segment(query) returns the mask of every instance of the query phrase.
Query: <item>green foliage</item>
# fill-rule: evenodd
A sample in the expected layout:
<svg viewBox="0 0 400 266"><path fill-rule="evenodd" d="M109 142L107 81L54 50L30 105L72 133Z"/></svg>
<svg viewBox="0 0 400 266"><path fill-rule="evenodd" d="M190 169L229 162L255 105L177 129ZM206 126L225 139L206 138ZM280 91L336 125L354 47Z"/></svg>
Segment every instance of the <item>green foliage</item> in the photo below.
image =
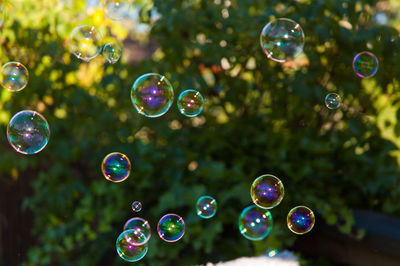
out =
<svg viewBox="0 0 400 266"><path fill-rule="evenodd" d="M400 95L397 78L400 74L399 36L395 27L374 25L371 18L376 1L301 0L297 1L210 0L155 0L154 5L162 16L152 27L149 37L134 31L134 27L103 20L101 10L87 10L81 1L36 1L22 0L8 3L7 17L0 35L2 63L13 60L23 62L30 69L30 83L24 91L14 94L1 90L0 101L0 131L5 132L10 116L23 109L36 109L48 119L52 134L49 145L36 156L20 156L8 145L5 134L1 134L0 175L4 178L34 176L33 195L26 199L22 208L29 208L35 215L32 233L38 243L29 250L26 265L123 265L115 251L115 242L126 220L133 216L129 205L136 199L144 204L139 215L149 220L153 230L148 255L136 265L188 265L265 253L267 248L289 248L296 238L286 227L286 214L294 205L307 205L317 213L316 229L321 218L329 224L336 224L342 232L349 233L354 223L351 210L355 208L371 209L389 214L398 214L400 210L399 161L399 115ZM174 86L176 96L185 89L198 88L206 98L206 106L200 117L190 119L180 115L175 105L165 116L154 119L144 118L135 111L129 99L130 88L137 77L148 72L157 72L166 75ZM121 42L126 36L140 40L145 45L150 40L157 43L157 50L152 57L135 65L127 62L127 49L121 62L110 66L100 57L87 64L79 61L67 52L66 40L72 29L80 24L95 24L105 36L114 36ZM265 241L251 242L242 237L237 228L237 220L242 209L251 204L250 185L256 177L265 173L271 173L281 178L285 186L285 197L281 204L271 211L274 218L274 229ZM299 22L306 34L305 52L293 62L282 65L267 59L259 46L259 35L263 26L274 17L287 17ZM105 181L99 167L103 157L113 151L123 152L133 161L132 175L124 182L116 184ZM157 220L169 212L180 214L185 219L187 231L183 239L176 243L165 243L158 238L156 231ZM380 61L378 73L373 79L361 80L351 70L352 57L369 46ZM211 220L202 220L195 214L195 204L198 197L206 194L216 197L219 207L217 215ZM344 100L343 107L335 112L325 109L323 101L326 91L338 91ZM142 23L149 23L151 3L142 0L144 9L140 12Z"/></svg>

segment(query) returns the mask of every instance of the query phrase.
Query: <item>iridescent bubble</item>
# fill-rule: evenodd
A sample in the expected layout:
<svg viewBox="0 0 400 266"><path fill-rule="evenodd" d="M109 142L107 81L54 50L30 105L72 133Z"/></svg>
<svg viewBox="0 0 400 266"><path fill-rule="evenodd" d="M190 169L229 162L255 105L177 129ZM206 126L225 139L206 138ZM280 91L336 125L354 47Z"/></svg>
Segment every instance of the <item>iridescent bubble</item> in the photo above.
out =
<svg viewBox="0 0 400 266"><path fill-rule="evenodd" d="M289 59L292 59L299 55L303 49L304 43L304 33L300 25L296 22L292 20L285 18L281 18L270 22L264 27L260 36L260 40L261 46L268 58L275 61L280 62L284 62Z"/></svg>
<svg viewBox="0 0 400 266"><path fill-rule="evenodd" d="M125 223L123 230L123 231L130 230L134 230L140 232L144 237L142 244L147 243L151 236L151 228L147 220L144 219L139 217L135 217L130 219Z"/></svg>
<svg viewBox="0 0 400 266"><path fill-rule="evenodd" d="M192 89L191 89L183 91L180 95L179 95L177 103L180 113L188 117L192 117L196 116L201 113L204 103L204 99L200 92L197 91Z"/></svg>
<svg viewBox="0 0 400 266"><path fill-rule="evenodd" d="M122 48L116 43L113 42L106 44L103 49L103 54L109 63L114 64L120 59L122 52Z"/></svg>
<svg viewBox="0 0 400 266"><path fill-rule="evenodd" d="M9 91L15 92L20 91L24 89L28 83L29 79L29 73L26 67L22 64L18 62L8 62L1 67L0 72L0 83L3 87Z"/></svg>
<svg viewBox="0 0 400 266"><path fill-rule="evenodd" d="M272 175L266 174L268 175L263 175L255 179L252 184L250 191L251 197L254 203L259 207L266 209L270 209L278 205L282 200L284 196L284 188L283 184L280 179Z"/></svg>
<svg viewBox="0 0 400 266"><path fill-rule="evenodd" d="M69 41L70 51L79 59L81 59L87 62L94 58L100 54L102 48L101 43L101 37L94 26L83 25L75 28L71 33Z"/></svg>
<svg viewBox="0 0 400 266"><path fill-rule="evenodd" d="M158 117L166 113L172 105L174 96L173 88L169 81L168 81L166 77L159 74L153 73L149 73L141 76L136 80L132 88L131 93L131 100L134 106L139 113L145 116L150 117Z"/></svg>
<svg viewBox="0 0 400 266"><path fill-rule="evenodd" d="M269 234L272 229L272 215L268 210L262 209L254 205L253 205L244 209L241 214L239 218L239 230L243 236L250 240L261 240L265 238Z"/></svg>
<svg viewBox="0 0 400 266"><path fill-rule="evenodd" d="M363 78L367 77L371 77L375 75L378 69L378 60L376 56L372 53L364 51L356 55L353 60L353 69L356 74L360 77Z"/></svg>
<svg viewBox="0 0 400 266"><path fill-rule="evenodd" d="M326 95L325 99L325 103L326 107L332 110L334 109L338 109L340 107L341 103L341 98L338 94L334 93L330 93Z"/></svg>
<svg viewBox="0 0 400 266"><path fill-rule="evenodd" d="M37 112L28 110L23 110L13 116L8 125L7 132L7 137L9 142L14 149L18 152L24 154L35 154L39 152L44 149L48 142L50 137L50 130L49 125L46 120L42 115Z"/></svg>
<svg viewBox="0 0 400 266"><path fill-rule="evenodd" d="M293 233L298 234L303 234L307 233L312 230L313 227L315 223L315 218L314 214L312 210L305 206L298 206L294 208L288 213L287 219L287 223L288 227Z"/></svg>
<svg viewBox="0 0 400 266"><path fill-rule="evenodd" d="M158 224L157 230L160 237L162 239L167 242L175 242L181 239L183 236L185 232L185 224L183 218L175 214L167 214L161 218Z"/></svg>
<svg viewBox="0 0 400 266"><path fill-rule="evenodd" d="M107 17L113 20L121 20L127 17L128 17L131 6L132 5L129 0L104 0L104 7L105 13Z"/></svg>
<svg viewBox="0 0 400 266"><path fill-rule="evenodd" d="M119 256L124 260L129 262L133 262L141 260L146 254L148 250L148 245L146 244L140 245L136 245L138 238L141 238L140 233L134 230L128 230L123 232L122 232L117 239L116 244L116 249Z"/></svg>
<svg viewBox="0 0 400 266"><path fill-rule="evenodd" d="M273 249L269 248L268 247L266 256L268 257L272 257L276 256L279 252L278 249Z"/></svg>
<svg viewBox="0 0 400 266"><path fill-rule="evenodd" d="M117 152L115 152L107 155L104 159L101 166L103 174L107 180L114 182L121 182L128 178L131 168L131 164L129 158L125 155L121 153Z"/></svg>
<svg viewBox="0 0 400 266"><path fill-rule="evenodd" d="M132 204L132 210L136 212L137 212L141 211L142 207L142 203L138 201L134 201Z"/></svg>
<svg viewBox="0 0 400 266"><path fill-rule="evenodd" d="M199 198L196 204L197 214L202 218L209 219L207 218L211 218L216 215L217 209L217 203L215 199L209 196L203 196Z"/></svg>

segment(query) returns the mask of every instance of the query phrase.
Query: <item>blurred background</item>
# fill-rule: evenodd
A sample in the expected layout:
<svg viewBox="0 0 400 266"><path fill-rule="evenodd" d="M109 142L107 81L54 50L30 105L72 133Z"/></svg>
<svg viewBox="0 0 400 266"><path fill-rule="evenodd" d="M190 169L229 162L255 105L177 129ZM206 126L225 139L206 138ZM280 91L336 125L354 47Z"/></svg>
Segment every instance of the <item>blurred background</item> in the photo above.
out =
<svg viewBox="0 0 400 266"><path fill-rule="evenodd" d="M126 265L116 254L115 242L126 220L135 216L130 206L134 200L142 201L143 209L138 215L149 220L153 230L148 253L137 265L191 265L230 260L242 256L267 255L267 249L293 250L302 265L400 265L400 110L400 93L399 89L400 63L400 1L308 0L286 1L268 0L135 0L125 19L116 22L106 18L101 0L13 0L2 1L4 20L0 33L0 64L18 60L30 70L28 87L16 94L0 89L0 265ZM206 98L206 106L200 116L193 118L182 117L175 104L164 116L152 119L139 115L130 101L130 90L135 79L149 71L165 75L174 87L176 98L182 90L195 88ZM240 235L237 222L242 209L252 204L249 191L252 180L264 173L276 175L285 185L285 196L280 205L271 210L274 221L272 233L263 241L250 241ZM294 60L281 64L268 60L259 45L259 36L263 26L273 19L284 17L298 21L306 35L304 52ZM10 118L17 112L25 109L38 111L46 117L51 129L51 138L46 148L37 155L25 156L14 151L7 141L6 130ZM104 44L113 40L123 43L123 55L118 63L111 65L100 55L88 63L79 60L68 51L68 38L72 30L78 25L94 25L102 35ZM115 150L124 153L132 160L132 174L123 183L110 183L103 176L99 167L104 157ZM306 205L316 213L315 229L303 236L296 236L287 229L286 216L289 210L298 205ZM156 224L164 214L171 212L181 215L186 223L186 235L177 243L166 243L157 237ZM379 70L373 78L359 79L352 70L352 58L361 51L370 51L379 58ZM195 213L195 203L201 195L212 195L220 205L217 215L209 220L202 220ZM344 101L338 110L328 110L323 103L327 92L338 92Z"/></svg>

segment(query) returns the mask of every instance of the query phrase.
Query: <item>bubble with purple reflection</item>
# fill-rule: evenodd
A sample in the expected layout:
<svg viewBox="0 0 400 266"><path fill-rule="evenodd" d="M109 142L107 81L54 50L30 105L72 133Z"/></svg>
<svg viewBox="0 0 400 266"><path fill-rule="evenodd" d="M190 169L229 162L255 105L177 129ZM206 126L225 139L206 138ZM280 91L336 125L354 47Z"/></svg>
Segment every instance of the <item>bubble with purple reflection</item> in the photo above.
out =
<svg viewBox="0 0 400 266"><path fill-rule="evenodd" d="M271 232L272 228L272 224L273 222L271 213L267 210L259 208L258 206L253 205L249 206L243 210L239 218L239 230L242 235L248 239L254 241L263 239Z"/></svg>
<svg viewBox="0 0 400 266"><path fill-rule="evenodd" d="M251 197L253 201L258 207L266 209L270 209L278 205L282 200L284 196L284 188L283 184L280 179L270 174L266 174L256 178L252 184L250 191Z"/></svg>
<svg viewBox="0 0 400 266"><path fill-rule="evenodd" d="M288 227L293 233L298 234L303 234L307 233L313 229L315 222L315 218L314 214L312 210L305 206L298 206L294 208L288 213L287 219L287 223Z"/></svg>
<svg viewBox="0 0 400 266"><path fill-rule="evenodd" d="M128 230L121 233L117 239L116 244L116 249L119 256L124 260L130 262L135 262L141 260L147 253L148 249L148 245L144 244L138 245L138 239L141 239L143 237L141 233L137 231L133 230Z"/></svg>
<svg viewBox="0 0 400 266"><path fill-rule="evenodd" d="M374 54L370 52L365 51L356 55L353 60L353 69L354 71L357 75L358 76L362 78L371 77L375 75L378 69L378 64L379 62L377 58Z"/></svg>

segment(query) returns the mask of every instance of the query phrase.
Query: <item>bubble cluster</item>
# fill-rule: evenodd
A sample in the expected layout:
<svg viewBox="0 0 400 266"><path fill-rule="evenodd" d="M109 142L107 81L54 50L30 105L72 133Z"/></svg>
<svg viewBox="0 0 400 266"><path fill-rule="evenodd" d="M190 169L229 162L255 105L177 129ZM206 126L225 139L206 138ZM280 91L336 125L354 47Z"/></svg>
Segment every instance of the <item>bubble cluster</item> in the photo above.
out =
<svg viewBox="0 0 400 266"><path fill-rule="evenodd" d="M151 228L147 220L144 219L139 217L135 217L130 219L125 223L123 230L124 231L128 230L132 230L140 232L144 237L142 240L142 244L147 243L151 236Z"/></svg>
<svg viewBox="0 0 400 266"><path fill-rule="evenodd" d="M217 203L215 199L209 196L203 196L199 198L196 204L197 214L199 217L204 218L206 219L211 218L216 215L217 209Z"/></svg>
<svg viewBox="0 0 400 266"><path fill-rule="evenodd" d="M141 245L137 245L136 239L141 238L140 233L134 230L128 230L123 232L122 232L117 239L116 244L116 249L119 256L124 260L129 262L133 262L141 260L146 254L148 250L148 245L146 244Z"/></svg>
<svg viewBox="0 0 400 266"><path fill-rule="evenodd" d="M27 85L29 80L29 73L26 67L22 64L18 62L8 62L1 67L0 72L0 83L3 87L9 91L14 92L20 91L24 89Z"/></svg>
<svg viewBox="0 0 400 266"><path fill-rule="evenodd" d="M104 177L108 180L114 182L121 182L128 178L131 168L131 164L129 158L125 155L121 153L117 152L115 152L107 155L104 159L101 166Z"/></svg>
<svg viewBox="0 0 400 266"><path fill-rule="evenodd" d="M278 205L282 200L284 196L284 188L283 184L280 179L272 175L266 174L268 175L263 175L255 179L252 184L250 191L251 197L254 203L259 207L266 209L270 209Z"/></svg>
<svg viewBox="0 0 400 266"><path fill-rule="evenodd" d="M314 214L312 210L305 206L298 206L294 208L288 213L287 219L287 223L288 227L293 233L298 234L303 234L307 233L312 230L313 227L315 223L315 218Z"/></svg>
<svg viewBox="0 0 400 266"><path fill-rule="evenodd" d="M378 60L376 56L372 53L364 51L356 55L353 60L353 69L356 74L360 77L363 78L367 77L371 77L375 75L378 69Z"/></svg>
<svg viewBox="0 0 400 266"><path fill-rule="evenodd" d="M284 62L289 59L292 59L299 55L303 49L304 43L304 33L300 25L296 22L292 20L285 18L281 18L270 22L264 27L260 36L260 42L261 46L268 58L275 61L280 62Z"/></svg>
<svg viewBox="0 0 400 266"><path fill-rule="evenodd" d="M37 112L28 110L24 110L19 112L13 116L8 125L7 130L7 137L9 142L14 149L18 152L24 154L35 154L39 152L44 149L48 142L50 137L50 130L49 125L46 120L42 115Z"/></svg>
<svg viewBox="0 0 400 266"><path fill-rule="evenodd" d="M139 113L145 116L150 117L157 117L161 116L167 112L171 106L173 102L174 94L172 86L165 76L159 74L153 73L149 73L141 76L135 81L131 90L131 100L134 106Z"/></svg>
<svg viewBox="0 0 400 266"><path fill-rule="evenodd" d="M127 17L128 17L131 5L130 1L128 0L104 0L104 7L105 13L107 17L113 20L121 20Z"/></svg>
<svg viewBox="0 0 400 266"><path fill-rule="evenodd" d="M70 51L79 59L83 60L87 62L94 58L100 54L102 48L101 41L101 37L94 26L83 25L77 27L71 32L69 42Z"/></svg>
<svg viewBox="0 0 400 266"><path fill-rule="evenodd" d="M181 239L183 236L185 232L185 224L183 218L175 214L167 214L162 217L159 222L157 228L160 238L167 242L175 242Z"/></svg>
<svg viewBox="0 0 400 266"><path fill-rule="evenodd" d="M107 60L109 63L114 64L119 60L122 54L122 49L119 44L115 43L116 42L112 42L106 44L103 49L103 55Z"/></svg>
<svg viewBox="0 0 400 266"><path fill-rule="evenodd" d="M326 107L332 110L337 109L340 107L341 103L341 97L336 93L330 93L326 95L325 99L325 103Z"/></svg>
<svg viewBox="0 0 400 266"><path fill-rule="evenodd" d="M132 210L136 212L140 212L142 208L142 203L138 201L134 201L132 204Z"/></svg>
<svg viewBox="0 0 400 266"><path fill-rule="evenodd" d="M188 117L192 117L196 116L200 114L203 108L204 103L204 99L200 92L197 91L192 89L191 89L183 91L180 95L179 95L177 103L178 108L181 114L186 116Z"/></svg>
<svg viewBox="0 0 400 266"><path fill-rule="evenodd" d="M254 205L253 205L244 209L240 215L239 220L239 230L241 234L245 237L250 240L261 240L265 238L269 234L272 229L272 222L273 222L271 213L268 210L262 209Z"/></svg>

